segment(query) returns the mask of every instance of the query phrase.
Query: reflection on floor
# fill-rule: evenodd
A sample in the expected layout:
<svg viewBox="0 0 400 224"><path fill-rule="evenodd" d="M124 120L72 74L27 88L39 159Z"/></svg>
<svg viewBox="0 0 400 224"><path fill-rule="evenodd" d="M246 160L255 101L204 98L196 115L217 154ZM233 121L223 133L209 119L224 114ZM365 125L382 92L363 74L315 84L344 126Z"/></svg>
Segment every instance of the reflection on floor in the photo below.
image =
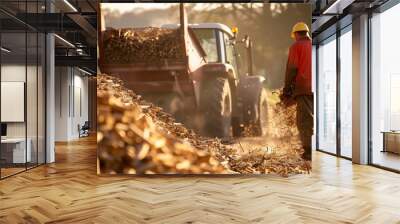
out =
<svg viewBox="0 0 400 224"><path fill-rule="evenodd" d="M370 166L353 165L350 161L318 152L313 153L313 173L309 175L297 175L286 178L273 175L256 176L252 175L218 177L196 176L181 177L163 176L152 177L114 176L96 176L96 139L85 138L77 142L56 146L56 163L42 166L0 181L0 223L158 223L335 223L400 223L400 200L393 200L400 197L400 175Z"/></svg>
<svg viewBox="0 0 400 224"><path fill-rule="evenodd" d="M1 178L5 178L12 175L25 171L27 169L29 169L37 166L37 164L35 163L27 163L25 167L25 164L17 164L19 165L9 164L8 165L2 164L2 166L3 166L0 171L1 171Z"/></svg>
<svg viewBox="0 0 400 224"><path fill-rule="evenodd" d="M400 155L395 153L387 152L375 151L373 155L373 164L379 165L385 167L386 167L400 171Z"/></svg>
<svg viewBox="0 0 400 224"><path fill-rule="evenodd" d="M1 168L1 178L3 178L14 174L25 170L25 168Z"/></svg>

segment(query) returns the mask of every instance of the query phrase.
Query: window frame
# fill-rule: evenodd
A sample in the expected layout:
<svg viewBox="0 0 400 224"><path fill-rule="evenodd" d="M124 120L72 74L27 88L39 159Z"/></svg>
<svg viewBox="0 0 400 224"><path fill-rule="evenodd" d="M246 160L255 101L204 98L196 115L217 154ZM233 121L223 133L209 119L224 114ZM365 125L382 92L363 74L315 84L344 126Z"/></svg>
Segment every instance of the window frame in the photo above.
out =
<svg viewBox="0 0 400 224"><path fill-rule="evenodd" d="M315 95L316 99L316 110L315 115L316 119L316 139L315 137L316 145L316 151L321 152L348 160L352 160L352 158L342 155L341 144L341 120L340 116L341 110L340 111L341 99L341 92L340 87L341 79L341 74L340 59L341 61L340 48L341 36L348 32L352 32L352 23L350 23L345 26L339 29L334 33L321 40L315 44L316 48L315 55L316 67L316 91ZM326 150L320 148L320 143L319 139L320 135L319 124L319 103L320 101L318 91L319 93L319 89L320 79L319 80L320 60L319 49L321 44L323 43L325 44L331 41L336 41L336 77L336 151L333 153Z"/></svg>
<svg viewBox="0 0 400 224"><path fill-rule="evenodd" d="M373 116L372 109L373 105L372 98L373 90L372 86L373 70L372 63L373 53L372 46L373 48L372 20L375 14L380 14L400 4L399 0L388 0L388 1L374 9L367 12L368 14L368 26L367 37L368 41L367 45L368 49L368 66L367 70L368 84L368 98L367 103L368 111L367 109L368 128L367 133L368 131L368 146L367 159L368 165L385 170L397 173L400 173L400 170L381 165L373 162L373 155L374 151L373 142L373 125L372 127L373 122L372 120Z"/></svg>
<svg viewBox="0 0 400 224"><path fill-rule="evenodd" d="M232 52L232 57L234 61L235 62L229 62L228 59L228 50L229 46L227 46L227 44L224 40L224 45L225 57L224 62L229 64L232 65L235 70L238 71L238 64L236 56L237 54L236 44L234 44L231 46ZM229 40L231 39L229 35L225 32L222 31L223 35L223 40L227 39Z"/></svg>

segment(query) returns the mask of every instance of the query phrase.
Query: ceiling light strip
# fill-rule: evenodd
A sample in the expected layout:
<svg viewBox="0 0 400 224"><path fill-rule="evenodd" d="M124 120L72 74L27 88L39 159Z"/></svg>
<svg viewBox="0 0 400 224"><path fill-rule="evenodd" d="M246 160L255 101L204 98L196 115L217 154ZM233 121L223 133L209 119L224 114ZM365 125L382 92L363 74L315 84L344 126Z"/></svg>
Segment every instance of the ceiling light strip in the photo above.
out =
<svg viewBox="0 0 400 224"><path fill-rule="evenodd" d="M6 48L2 47L0 48L2 52L3 51L7 53L10 53L12 51Z"/></svg>
<svg viewBox="0 0 400 224"><path fill-rule="evenodd" d="M342 14L344 9L346 8L354 2L356 0L337 0L331 4L328 8L324 10L323 15L336 14Z"/></svg>
<svg viewBox="0 0 400 224"><path fill-rule="evenodd" d="M76 46L62 37L57 34L54 34L54 36L69 46L73 48L76 48Z"/></svg>
<svg viewBox="0 0 400 224"><path fill-rule="evenodd" d="M322 14L326 14L331 13L330 11L336 7L337 7L337 6L341 0L337 0L332 4L325 10L324 11Z"/></svg>
<svg viewBox="0 0 400 224"><path fill-rule="evenodd" d="M74 12L78 12L78 10L67 0L63 0L65 4L67 4Z"/></svg>
<svg viewBox="0 0 400 224"><path fill-rule="evenodd" d="M93 74L85 70L78 67L78 71L79 70L84 73L88 75L92 75Z"/></svg>

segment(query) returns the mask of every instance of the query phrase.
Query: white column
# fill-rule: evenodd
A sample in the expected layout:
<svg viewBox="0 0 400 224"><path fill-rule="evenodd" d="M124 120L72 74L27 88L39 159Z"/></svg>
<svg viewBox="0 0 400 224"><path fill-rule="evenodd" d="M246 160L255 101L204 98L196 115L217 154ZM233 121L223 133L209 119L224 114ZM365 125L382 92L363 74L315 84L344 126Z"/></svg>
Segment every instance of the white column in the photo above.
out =
<svg viewBox="0 0 400 224"><path fill-rule="evenodd" d="M55 129L55 49L54 34L47 34L46 39L46 50L47 48L46 57L46 61L47 65L46 70L46 126L46 163L51 163L55 161L55 147L54 143Z"/></svg>
<svg viewBox="0 0 400 224"><path fill-rule="evenodd" d="M360 17L353 19L352 30L352 42L353 50L352 62L353 76L352 91L353 97L352 104L352 159L354 163L361 164L368 164L368 15L361 15Z"/></svg>

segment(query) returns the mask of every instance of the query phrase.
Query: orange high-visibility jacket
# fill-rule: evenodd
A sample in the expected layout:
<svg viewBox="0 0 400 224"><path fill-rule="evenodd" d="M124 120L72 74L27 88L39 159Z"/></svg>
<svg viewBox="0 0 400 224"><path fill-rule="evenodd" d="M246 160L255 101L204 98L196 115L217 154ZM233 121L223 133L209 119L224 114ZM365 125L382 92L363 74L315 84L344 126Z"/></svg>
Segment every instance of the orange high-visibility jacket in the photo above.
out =
<svg viewBox="0 0 400 224"><path fill-rule="evenodd" d="M294 84L294 96L301 95L312 95L312 77L311 70L312 64L311 66L312 60L312 44L310 38L304 38L297 41L290 47L288 59L287 63L286 74L285 87L287 87ZM295 77L289 77L294 74L290 74L294 69L296 72Z"/></svg>

